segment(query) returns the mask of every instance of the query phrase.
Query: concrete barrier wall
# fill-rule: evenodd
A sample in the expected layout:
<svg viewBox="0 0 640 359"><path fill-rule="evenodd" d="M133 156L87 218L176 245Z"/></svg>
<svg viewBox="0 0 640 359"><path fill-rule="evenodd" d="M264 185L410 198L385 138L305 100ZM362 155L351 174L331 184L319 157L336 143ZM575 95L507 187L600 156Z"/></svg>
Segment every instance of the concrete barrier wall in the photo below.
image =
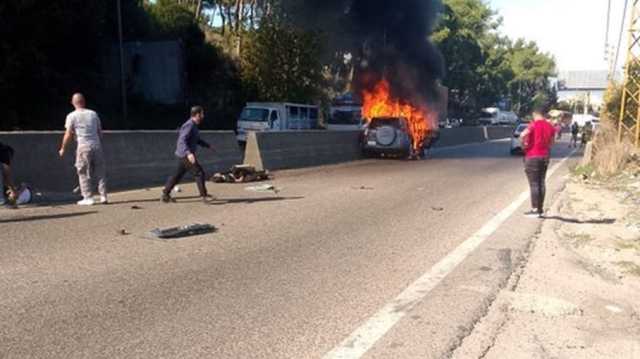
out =
<svg viewBox="0 0 640 359"><path fill-rule="evenodd" d="M270 170L289 169L353 161L361 158L360 131L288 131L251 134L245 153L245 163ZM104 138L104 147L107 164L109 185L110 189L127 189L161 185L174 169L175 163L174 151L177 138L177 131L107 131ZM17 182L25 182L42 191L68 193L78 184L74 166L74 148L69 148L64 159L60 159L57 153L63 136L63 132L0 132L0 142L11 145L16 151L13 168ZM202 131L202 137L218 150L213 154L205 149L199 150L199 159L208 173L225 170L242 161L242 155L233 132ZM483 142L487 139L509 138L514 130L510 127L463 127L442 130L436 147L443 147Z"/></svg>
<svg viewBox="0 0 640 359"><path fill-rule="evenodd" d="M249 133L244 162L253 166L270 170L289 169L353 161L361 158L361 149L360 145L361 131L286 131L280 132Z"/></svg>
<svg viewBox="0 0 640 359"><path fill-rule="evenodd" d="M485 131L483 127L461 127L457 128L446 128L440 130L440 137L433 147L444 147L483 142L486 140L485 135Z"/></svg>
<svg viewBox="0 0 640 359"><path fill-rule="evenodd" d="M272 132L250 133L248 137L244 163L260 169L276 170L297 168L344 162L356 160L361 158L361 131L287 131L285 132ZM444 147L484 142L488 140L508 138L514 130L510 127L462 127L460 128L444 129L440 130L440 137L434 147Z"/></svg>
<svg viewBox="0 0 640 359"><path fill-rule="evenodd" d="M487 127L488 137L489 140L495 140L499 139L510 138L513 134L515 128L511 126L501 126L497 127Z"/></svg>
<svg viewBox="0 0 640 359"><path fill-rule="evenodd" d="M109 189L125 189L145 187L162 184L174 170L176 160L174 154L177 138L177 131L107 131L104 136L103 146L107 163ZM74 165L75 147L68 149L64 159L58 158L58 150L63 136L63 132L0 132L0 141L13 147L16 151L13 168L16 182L27 182L39 190L51 192L69 192L78 184ZM213 145L217 152L213 153L205 149L200 149L198 153L200 162L208 173L227 169L243 160L233 132L201 131L202 138Z"/></svg>

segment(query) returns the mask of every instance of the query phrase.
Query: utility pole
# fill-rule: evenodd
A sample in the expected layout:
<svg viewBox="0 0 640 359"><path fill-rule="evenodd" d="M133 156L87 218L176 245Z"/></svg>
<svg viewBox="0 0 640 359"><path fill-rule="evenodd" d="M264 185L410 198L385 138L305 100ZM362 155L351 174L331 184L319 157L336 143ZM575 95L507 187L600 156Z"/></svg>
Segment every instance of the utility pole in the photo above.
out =
<svg viewBox="0 0 640 359"><path fill-rule="evenodd" d="M121 99L122 103L122 111L124 127L128 129L129 127L128 119L127 98L126 82L125 67L125 57L123 43L122 15L121 0L117 0L117 14L118 22L119 44L120 70Z"/></svg>
<svg viewBox="0 0 640 359"><path fill-rule="evenodd" d="M638 147L640 147L640 27L640 0L632 0L633 2L629 19L629 29L627 57L625 68L625 73L623 89L619 122L619 139L628 138Z"/></svg>

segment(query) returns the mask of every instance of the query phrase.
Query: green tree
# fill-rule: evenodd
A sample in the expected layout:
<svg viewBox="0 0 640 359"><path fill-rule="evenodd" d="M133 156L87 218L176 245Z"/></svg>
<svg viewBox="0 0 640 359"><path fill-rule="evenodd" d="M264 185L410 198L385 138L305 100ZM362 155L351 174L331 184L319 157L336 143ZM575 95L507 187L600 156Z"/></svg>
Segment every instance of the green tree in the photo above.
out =
<svg viewBox="0 0 640 359"><path fill-rule="evenodd" d="M111 44L113 33L109 25L115 22L115 7L112 12L111 2L93 0L43 1L7 0L0 4L0 79L0 129L44 129L61 128L65 113L69 110L68 98L72 92L82 90L93 100L101 93L104 80L101 76L101 57L105 49L104 44ZM139 5L136 0L124 0L123 7L134 8Z"/></svg>
<svg viewBox="0 0 640 359"><path fill-rule="evenodd" d="M535 42L529 42L519 39L515 43L510 50L510 59L511 69L514 76L509 84L516 111L523 115L528 114L535 105L554 105L557 101L557 95L550 85L549 78L555 74L555 61L550 55L540 52Z"/></svg>
<svg viewBox="0 0 640 359"><path fill-rule="evenodd" d="M431 38L442 52L447 64L447 74L443 82L450 90L449 108L452 113L470 116L483 107L495 105L501 99L511 99L515 110L523 114L531 110L535 103L549 102L554 104L557 96L550 86L548 78L554 74L555 66L553 58L546 54L540 52L535 43L519 40L514 43L508 38L500 35L498 31L501 25L501 19L483 0L445 0L442 18L439 26Z"/></svg>
<svg viewBox="0 0 640 359"><path fill-rule="evenodd" d="M604 98L604 102L602 110L602 118L616 124L619 122L622 98L623 85L613 82L611 82L608 87L605 93Z"/></svg>
<svg viewBox="0 0 640 359"><path fill-rule="evenodd" d="M487 54L487 43L493 40L490 36L490 31L496 28L500 22L495 20L495 14L482 0L445 0L443 13L440 24L434 33L432 39L442 52L445 58L447 74L443 84L450 88L450 107L453 113L472 113L486 103L497 100L497 98L488 98L484 96L491 85L494 75L488 71L493 69L492 62L501 63L502 61L498 52ZM492 57L490 61L486 61L488 57Z"/></svg>
<svg viewBox="0 0 640 359"><path fill-rule="evenodd" d="M153 37L164 39L176 39L182 42L185 50L186 62L188 101L192 103L197 103L205 106L210 120L205 122L205 126L209 128L217 128L230 129L235 127L235 119L245 100L243 84L237 62L232 59L218 46L206 41L204 32L201 28L192 10L197 2L188 2L181 4L173 0L159 0L148 9L154 26Z"/></svg>
<svg viewBox="0 0 640 359"><path fill-rule="evenodd" d="M248 87L253 93L256 99L268 101L286 101L311 102L318 99L321 94L323 83L323 67L320 59L322 51L322 38L318 33L288 26L276 20L263 21L260 27L249 35L242 58L242 73Z"/></svg>

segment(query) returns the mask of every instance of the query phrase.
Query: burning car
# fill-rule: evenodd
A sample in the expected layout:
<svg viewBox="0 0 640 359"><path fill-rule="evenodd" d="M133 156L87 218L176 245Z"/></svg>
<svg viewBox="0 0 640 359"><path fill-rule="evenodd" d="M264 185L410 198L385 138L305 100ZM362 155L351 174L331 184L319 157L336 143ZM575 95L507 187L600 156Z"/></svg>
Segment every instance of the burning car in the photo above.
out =
<svg viewBox="0 0 640 359"><path fill-rule="evenodd" d="M408 128L409 128L407 119L403 117L378 117L370 120L365 130L363 148L365 155L395 155L405 157L409 157L412 152L412 144Z"/></svg>
<svg viewBox="0 0 640 359"><path fill-rule="evenodd" d="M367 122L365 129L365 136L363 145L365 154L394 154L417 159L423 155L425 147L429 147L437 136L437 114L425 105L415 105L410 101L397 98L391 94L389 82L383 78L373 89L363 91L363 116Z"/></svg>

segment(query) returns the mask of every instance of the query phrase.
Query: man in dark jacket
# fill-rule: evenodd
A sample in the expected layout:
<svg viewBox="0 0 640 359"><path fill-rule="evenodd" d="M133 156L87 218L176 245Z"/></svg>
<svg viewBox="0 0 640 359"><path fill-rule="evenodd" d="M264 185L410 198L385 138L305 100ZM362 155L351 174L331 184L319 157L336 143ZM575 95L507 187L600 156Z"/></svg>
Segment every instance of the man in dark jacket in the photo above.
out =
<svg viewBox="0 0 640 359"><path fill-rule="evenodd" d="M569 147L571 148L575 148L577 147L578 135L580 130L578 124L575 122L573 122L571 126L571 139Z"/></svg>
<svg viewBox="0 0 640 359"><path fill-rule="evenodd" d="M187 172L191 172L195 178L199 193L204 203L208 202L212 197L208 195L205 183L206 175L196 156L197 147L201 146L212 150L211 145L201 139L198 127L204 120L204 111L202 107L198 106L194 106L191 110L191 117L180 128L175 154L177 158L177 166L175 174L168 179L162 194L161 201L167 203L172 202L171 192Z"/></svg>

